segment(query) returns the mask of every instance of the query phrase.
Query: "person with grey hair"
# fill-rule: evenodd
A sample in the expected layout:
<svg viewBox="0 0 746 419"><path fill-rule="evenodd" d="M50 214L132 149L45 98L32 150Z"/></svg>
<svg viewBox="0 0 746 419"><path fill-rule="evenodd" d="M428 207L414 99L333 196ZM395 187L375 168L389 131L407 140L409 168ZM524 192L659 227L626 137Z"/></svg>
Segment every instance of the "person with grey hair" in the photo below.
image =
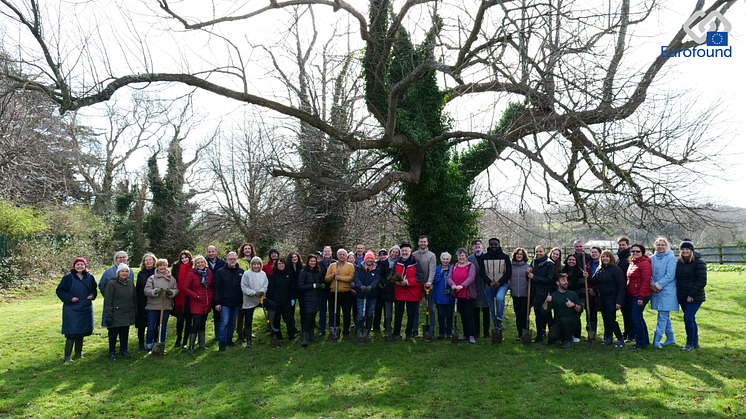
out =
<svg viewBox="0 0 746 419"><path fill-rule="evenodd" d="M236 252L231 252L227 254L226 265L216 270L213 275L214 279L213 301L213 305L220 314L220 322L218 330L219 351L225 351L227 346L236 346L232 340L236 324L237 318L243 304L243 294L241 286L244 270L238 266L238 257ZM244 333L240 329L239 334Z"/></svg>
<svg viewBox="0 0 746 419"><path fill-rule="evenodd" d="M332 294L337 291L337 304L341 309L344 319L344 327L342 331L344 341L349 339L351 319L351 313L354 299L351 291L351 287L354 277L355 268L353 263L347 262L348 254L346 250L340 248L337 252L338 261L330 264L325 275L325 281L330 284ZM334 324L338 327L340 320L340 310L336 310ZM335 311L332 306L332 313Z"/></svg>
<svg viewBox="0 0 746 419"><path fill-rule="evenodd" d="M128 255L126 251L121 250L115 253L115 261L113 266L105 270L101 277L98 285L101 295L105 297L105 289L110 280L117 278L117 268L119 264L126 264L128 260ZM101 326L106 327L105 321L107 316L105 309L102 312L102 321ZM134 282L134 272L130 270L129 273L129 279Z"/></svg>
<svg viewBox="0 0 746 419"><path fill-rule="evenodd" d="M438 314L437 320L439 328L438 339L442 339L446 336L450 338L453 327L453 320L454 302L450 287L447 282L447 278L452 268L450 264L452 257L449 252L443 252L440 256L440 265L436 267L432 285L434 293L433 298Z"/></svg>
<svg viewBox="0 0 746 419"><path fill-rule="evenodd" d="M126 264L121 263L117 266L116 277L107 285L104 298L105 325L108 329L109 351L109 360L116 360L116 343L118 337L120 344L120 355L124 358L129 358L128 345L128 338L130 326L135 324L137 309L137 295L133 280L131 279L132 271Z"/></svg>

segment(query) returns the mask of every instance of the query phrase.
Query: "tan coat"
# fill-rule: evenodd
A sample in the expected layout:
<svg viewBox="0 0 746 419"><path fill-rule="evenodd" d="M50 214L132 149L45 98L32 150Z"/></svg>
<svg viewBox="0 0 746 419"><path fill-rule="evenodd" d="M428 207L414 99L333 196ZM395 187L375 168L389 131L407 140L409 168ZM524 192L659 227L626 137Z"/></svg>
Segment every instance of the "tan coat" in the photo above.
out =
<svg viewBox="0 0 746 419"><path fill-rule="evenodd" d="M330 288L330 292L334 293L336 285L339 287L338 292L347 292L351 290L351 284L354 278L355 269L353 264L348 262L341 266L339 266L339 261L334 263L330 264L325 277L325 281L331 284ZM339 281L335 281L334 274L338 268L341 278Z"/></svg>
<svg viewBox="0 0 746 419"><path fill-rule="evenodd" d="M148 278L144 289L144 293L147 298L146 310L153 310L160 311L162 302L164 306L164 310L168 311L173 310L174 304L174 299L179 292L176 279L171 275L170 271L165 275L160 274L156 269L156 273ZM172 292L170 297L167 292L164 292L165 298L161 296L158 296L154 293L159 289L171 290Z"/></svg>

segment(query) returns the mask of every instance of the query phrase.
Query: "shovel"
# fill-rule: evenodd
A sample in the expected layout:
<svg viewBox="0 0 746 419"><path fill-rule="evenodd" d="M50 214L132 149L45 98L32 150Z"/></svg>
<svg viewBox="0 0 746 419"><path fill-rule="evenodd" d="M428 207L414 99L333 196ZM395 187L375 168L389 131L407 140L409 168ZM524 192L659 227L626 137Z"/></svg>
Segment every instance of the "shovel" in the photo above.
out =
<svg viewBox="0 0 746 419"><path fill-rule="evenodd" d="M160 313L160 318L159 323L160 327L158 331L158 340L151 349L151 355L154 357L160 357L164 355L165 349L165 342L161 342L161 332L160 328L162 328L163 316L164 312L165 300L165 292L167 291L162 291L161 295L162 299L162 305Z"/></svg>
<svg viewBox="0 0 746 419"><path fill-rule="evenodd" d="M460 332L457 325L457 321L458 313L457 309L458 305L458 299L457 295L458 294L454 295L454 310L453 323L453 327L451 335L451 339L452 343L457 344L459 340Z"/></svg>
<svg viewBox="0 0 746 419"><path fill-rule="evenodd" d="M431 289L428 287L425 288L426 296L426 324L422 326L423 330L423 341L428 342L432 340L432 334L430 328L430 323L429 318L430 320L429 301L429 293Z"/></svg>
<svg viewBox="0 0 746 419"><path fill-rule="evenodd" d="M330 327L330 332L329 337L330 341L335 343L339 341L340 333L340 329L338 324L335 324L335 326ZM338 308L338 284L335 284L334 303L334 314L333 321L336 321L336 317Z"/></svg>
<svg viewBox="0 0 746 419"><path fill-rule="evenodd" d="M273 325L271 325L270 319L265 305L264 304L264 300L263 295L259 297L260 306L262 306L265 317L268 327L271 331L270 336L270 340L272 345L277 348L282 347L278 339L277 339Z"/></svg>
<svg viewBox="0 0 746 419"><path fill-rule="evenodd" d="M595 339L595 331L592 326L590 322L590 296L588 292L588 277L586 277L584 282L586 301L586 328L588 335L587 346L589 349L592 348L593 342ZM583 268L585 273L585 255L583 255Z"/></svg>
<svg viewBox="0 0 746 419"><path fill-rule="evenodd" d="M495 324L492 331L492 344L501 344L503 340L503 337L502 330L499 329L496 324ZM493 295L493 300L494 314L495 318L497 318L497 314L496 295Z"/></svg>
<svg viewBox="0 0 746 419"><path fill-rule="evenodd" d="M530 329L530 319L531 297L531 287L532 281L530 278L528 281L528 299L526 321L526 326L522 332L521 338L523 345L530 345L532 342L532 332Z"/></svg>

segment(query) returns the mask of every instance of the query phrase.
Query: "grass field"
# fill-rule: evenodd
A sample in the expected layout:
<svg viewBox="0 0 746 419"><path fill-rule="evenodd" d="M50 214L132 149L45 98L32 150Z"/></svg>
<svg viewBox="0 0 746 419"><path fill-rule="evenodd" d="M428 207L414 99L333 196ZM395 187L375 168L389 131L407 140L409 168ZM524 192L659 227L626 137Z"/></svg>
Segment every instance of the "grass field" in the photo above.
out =
<svg viewBox="0 0 746 419"><path fill-rule="evenodd" d="M744 314L746 310L746 276L742 273L709 273L707 300L698 313L701 350L683 354L679 346L633 351L630 344L620 350L602 346L598 340L590 351L583 342L567 351L537 343L526 347L515 341L516 332L509 326L503 345L492 345L488 339L479 339L477 345L453 345L448 341L387 343L374 335L374 342L360 348L347 341L334 344L327 341L304 348L295 342L278 349L270 348L265 334L259 334L260 321L254 322L258 337L253 348L234 347L220 354L214 341L210 350L188 355L184 349L173 349L175 318L171 322L167 352L163 358L152 358L137 350L136 330L130 330L130 360L108 361L106 330L98 326L84 344L85 359L63 365L64 337L60 334L61 304L51 288L21 299L0 303L0 417L135 417L140 418L195 417L325 418L350 417L471 418L518 417L729 418L746 416L746 346ZM685 337L681 311L672 315L677 342L683 345ZM506 308L506 325L513 324L512 307ZM95 301L96 318L100 320L102 297ZM654 313L647 308L648 328L654 327ZM208 338L213 334L208 324Z"/></svg>

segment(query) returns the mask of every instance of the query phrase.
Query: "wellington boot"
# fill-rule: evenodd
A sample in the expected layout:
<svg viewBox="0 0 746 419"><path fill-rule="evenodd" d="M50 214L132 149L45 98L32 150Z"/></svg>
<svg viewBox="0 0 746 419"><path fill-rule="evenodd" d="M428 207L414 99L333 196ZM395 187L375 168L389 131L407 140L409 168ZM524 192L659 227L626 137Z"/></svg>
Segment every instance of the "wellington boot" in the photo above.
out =
<svg viewBox="0 0 746 419"><path fill-rule="evenodd" d="M173 348L179 348L181 345L182 335L178 334L176 338L176 342L174 343Z"/></svg>
<svg viewBox="0 0 746 419"><path fill-rule="evenodd" d="M188 349L188 353L193 354L194 352L194 348L195 342L197 338L197 334L193 333L189 335Z"/></svg>
<svg viewBox="0 0 746 419"><path fill-rule="evenodd" d="M384 321L384 333L385 341L389 342L392 341L392 330L391 325L392 319L390 318L385 318Z"/></svg>
<svg viewBox="0 0 746 419"><path fill-rule="evenodd" d="M75 339L71 338L67 338L65 343L64 358L64 363L69 363L73 362L71 358L71 356Z"/></svg>
<svg viewBox="0 0 746 419"><path fill-rule="evenodd" d="M83 337L79 337L75 339L75 346L74 344L75 352L75 358L82 359L85 357L82 355Z"/></svg>
<svg viewBox="0 0 746 419"><path fill-rule="evenodd" d="M303 347L307 347L308 345L307 338L308 333L306 332L302 332L301 342L301 346Z"/></svg>
<svg viewBox="0 0 746 419"><path fill-rule="evenodd" d="M308 333L308 340L312 342L319 342L319 338L318 340L313 332L309 332L311 333Z"/></svg>
<svg viewBox="0 0 746 419"><path fill-rule="evenodd" d="M201 331L200 333L199 331L199 348L205 350L210 348L205 345L205 331Z"/></svg>

